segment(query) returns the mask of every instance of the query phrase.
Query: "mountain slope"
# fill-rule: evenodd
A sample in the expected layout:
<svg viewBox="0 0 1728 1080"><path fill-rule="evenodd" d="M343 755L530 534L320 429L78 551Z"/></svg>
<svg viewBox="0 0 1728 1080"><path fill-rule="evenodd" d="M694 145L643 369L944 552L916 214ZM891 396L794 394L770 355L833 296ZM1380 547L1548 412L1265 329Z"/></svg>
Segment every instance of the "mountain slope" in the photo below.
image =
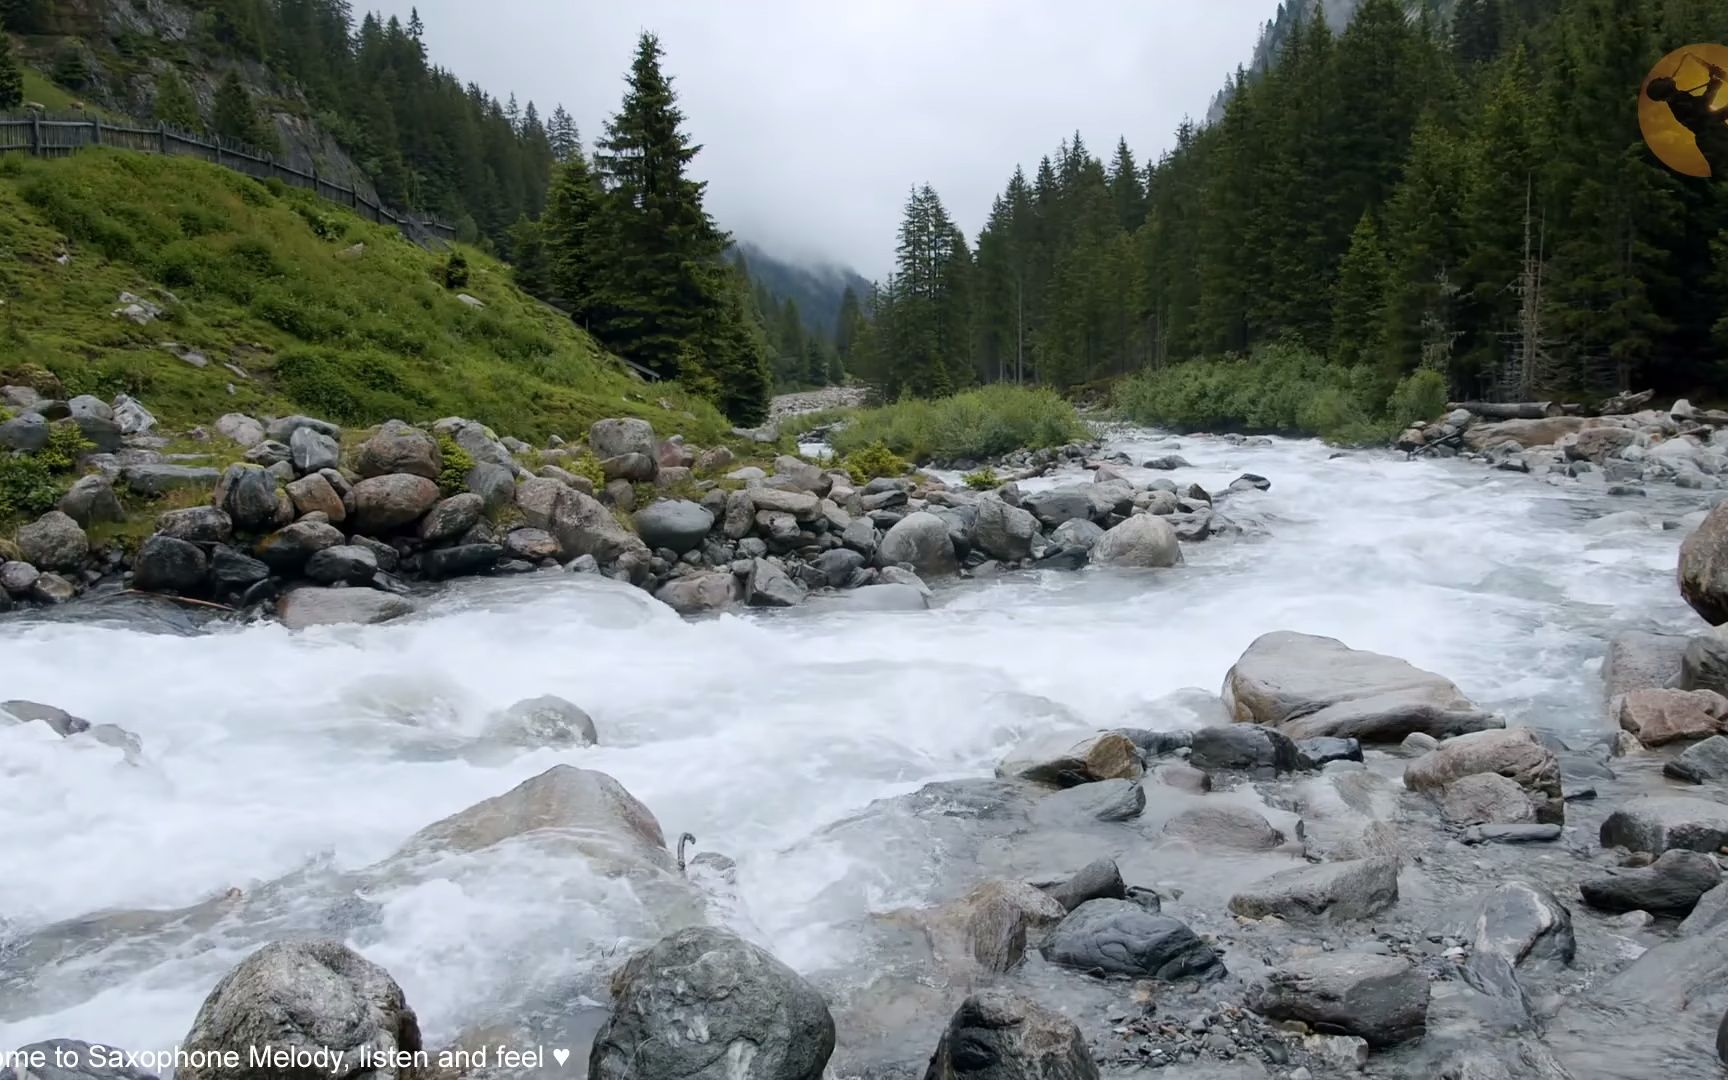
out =
<svg viewBox="0 0 1728 1080"><path fill-rule="evenodd" d="M92 151L64 160L0 159L0 382L48 383L56 393L134 394L171 426L207 425L226 411L282 415L299 411L358 426L396 417L419 422L459 413L521 438L582 435L594 419L622 414L644 417L660 431L712 442L729 428L714 410L669 384L641 384L577 328L515 288L503 265L464 248L471 274L465 291L487 306L471 308L437 280L445 259L304 192L267 184L191 159ZM162 304L163 316L142 326L112 315L124 290ZM198 368L175 357L167 344L201 352L209 363Z"/></svg>
<svg viewBox="0 0 1728 1080"><path fill-rule="evenodd" d="M732 254L743 253L751 280L766 289L775 300L783 304L788 299L794 300L806 330L830 342L834 339L838 313L844 291L850 286L861 300L868 296L870 282L849 268L836 265L808 265L781 259L747 241L740 241Z"/></svg>

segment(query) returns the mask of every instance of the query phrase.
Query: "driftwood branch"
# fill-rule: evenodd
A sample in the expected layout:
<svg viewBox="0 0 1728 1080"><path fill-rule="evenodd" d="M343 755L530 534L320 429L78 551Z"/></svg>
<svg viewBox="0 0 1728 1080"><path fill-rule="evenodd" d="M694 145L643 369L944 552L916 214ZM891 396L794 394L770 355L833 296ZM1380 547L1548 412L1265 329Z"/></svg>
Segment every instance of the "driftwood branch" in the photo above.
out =
<svg viewBox="0 0 1728 1080"><path fill-rule="evenodd" d="M1550 401L1538 402L1506 403L1474 402L1448 403L1447 410L1463 409L1481 417L1496 419L1540 419L1560 415L1561 407Z"/></svg>
<svg viewBox="0 0 1728 1080"><path fill-rule="evenodd" d="M122 595L133 595L161 599L188 605L214 609L232 613L239 610L223 604L175 595L135 589L123 590Z"/></svg>

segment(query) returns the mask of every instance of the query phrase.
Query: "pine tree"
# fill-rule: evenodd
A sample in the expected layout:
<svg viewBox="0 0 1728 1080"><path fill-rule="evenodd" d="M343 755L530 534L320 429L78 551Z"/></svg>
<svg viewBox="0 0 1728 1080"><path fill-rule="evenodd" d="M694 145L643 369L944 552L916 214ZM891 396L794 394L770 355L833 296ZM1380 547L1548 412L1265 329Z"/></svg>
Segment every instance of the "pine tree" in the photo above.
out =
<svg viewBox="0 0 1728 1080"><path fill-rule="evenodd" d="M219 85L213 103L211 128L215 134L235 142L255 146L262 144L261 127L256 106L235 72L231 70Z"/></svg>
<svg viewBox="0 0 1728 1080"><path fill-rule="evenodd" d="M10 39L7 35L4 24L0 24L0 110L16 108L24 101L23 91L22 74L18 64L12 53Z"/></svg>
<svg viewBox="0 0 1728 1080"><path fill-rule="evenodd" d="M583 154L576 123L560 103L554 109L548 127L548 135L554 162L562 165Z"/></svg>
<svg viewBox="0 0 1728 1080"><path fill-rule="evenodd" d="M157 80L153 114L155 119L169 126L192 132L201 130L202 124L195 100L184 82L175 70L171 68Z"/></svg>
<svg viewBox="0 0 1728 1080"><path fill-rule="evenodd" d="M730 241L702 207L705 184L687 176L688 166L699 150L681 130L683 118L670 80L660 70L662 51L654 34L642 34L619 112L608 121L596 161L604 186L590 233L590 325L602 343L665 376L678 378L738 418L761 414L770 375L766 350L751 351L749 335L735 323L746 310L721 256Z"/></svg>
<svg viewBox="0 0 1728 1080"><path fill-rule="evenodd" d="M1146 195L1135 159L1124 138L1119 138L1117 150L1110 169L1109 178L1112 200L1115 206L1119 227L1125 231L1131 232L1139 228L1146 216Z"/></svg>
<svg viewBox="0 0 1728 1080"><path fill-rule="evenodd" d="M587 326L592 315L593 264L597 258L594 233L597 207L601 194L582 156L578 154L556 170L548 196L546 210L538 231L544 259L543 281L553 300L568 310L577 324Z"/></svg>
<svg viewBox="0 0 1728 1080"><path fill-rule="evenodd" d="M1350 246L1341 263L1331 308L1332 324L1330 360L1351 366L1376 355L1384 325L1384 308L1387 279L1387 265L1377 226L1371 213L1364 213L1352 234Z"/></svg>

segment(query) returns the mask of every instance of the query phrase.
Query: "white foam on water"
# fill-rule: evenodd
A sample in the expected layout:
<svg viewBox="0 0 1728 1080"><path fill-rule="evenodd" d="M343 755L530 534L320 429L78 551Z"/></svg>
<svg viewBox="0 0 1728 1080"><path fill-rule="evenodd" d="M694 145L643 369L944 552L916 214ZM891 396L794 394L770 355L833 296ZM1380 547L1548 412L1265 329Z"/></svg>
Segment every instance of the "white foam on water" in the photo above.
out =
<svg viewBox="0 0 1728 1080"><path fill-rule="evenodd" d="M1171 571L1024 574L942 588L930 613L755 613L687 623L639 591L574 574L461 584L415 618L389 625L290 632L268 624L184 638L78 625L0 622L0 697L38 700L139 734L145 763L129 767L113 749L65 744L37 723L0 729L0 916L13 934L91 912L193 905L235 887L250 891L298 870L353 871L385 858L418 829L563 762L612 774L655 813L671 841L684 830L739 861L739 894L759 929L794 968L832 961L837 942L807 912L826 887L859 869L831 848L800 842L873 801L940 779L985 775L1016 738L1056 726L1166 725L1150 703L1182 686L1217 688L1229 666L1258 634L1282 628L1332 636L1448 675L1479 702L1516 720L1582 733L1602 724L1595 660L1616 628L1697 628L1672 584L1680 532L1659 527L1699 502L1659 509L1467 465L1368 452L1335 458L1320 443L1277 440L1267 447L1128 431L1113 441L1136 461L1176 451L1194 467L1157 475L1219 491L1244 470L1271 478L1271 491L1231 494L1219 507L1265 534L1185 545L1187 565ZM626 889L572 861L524 849L384 890L376 923L356 945L401 980L432 1044L453 1036L523 985L609 970L641 919ZM172 1047L219 975L281 926L226 921L139 962L106 951L61 963L88 966L86 991L52 994L31 982L0 985L0 1047L54 1037L100 1039L139 1050ZM498 709L537 694L561 694L593 714L602 746L481 760L457 753ZM906 868L884 863L855 900L858 911L916 901ZM1587 519L1630 509L1640 514L1585 528ZM278 885L291 923L297 884Z"/></svg>

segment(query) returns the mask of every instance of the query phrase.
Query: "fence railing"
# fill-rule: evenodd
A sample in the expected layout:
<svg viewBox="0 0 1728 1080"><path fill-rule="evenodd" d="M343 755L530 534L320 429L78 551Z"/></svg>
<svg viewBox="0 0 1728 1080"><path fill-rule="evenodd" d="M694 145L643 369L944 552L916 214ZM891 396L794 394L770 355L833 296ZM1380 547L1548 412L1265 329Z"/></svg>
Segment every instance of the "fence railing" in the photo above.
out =
<svg viewBox="0 0 1728 1080"><path fill-rule="evenodd" d="M25 114L0 114L0 154L17 150L41 157L62 157L96 146L150 153L193 156L262 180L276 178L291 186L309 190L325 200L348 207L372 222L394 225L416 243L431 237L447 240L455 239L455 227L435 219L391 209L352 186L342 185L319 175L315 167L303 170L280 161L267 152L217 136L198 135L161 124L145 126L132 122L113 122L94 117L57 118L34 112Z"/></svg>

